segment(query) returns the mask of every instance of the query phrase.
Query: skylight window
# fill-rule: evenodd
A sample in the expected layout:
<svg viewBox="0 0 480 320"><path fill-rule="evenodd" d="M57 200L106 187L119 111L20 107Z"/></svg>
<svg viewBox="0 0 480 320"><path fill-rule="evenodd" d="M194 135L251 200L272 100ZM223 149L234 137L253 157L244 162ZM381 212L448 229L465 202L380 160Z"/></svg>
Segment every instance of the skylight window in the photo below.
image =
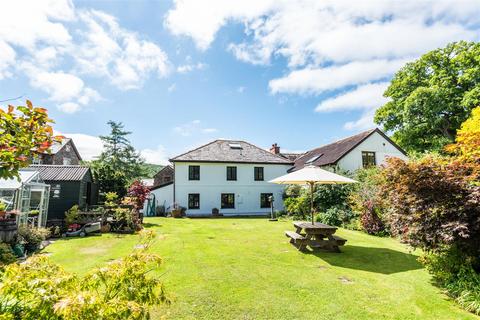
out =
<svg viewBox="0 0 480 320"><path fill-rule="evenodd" d="M316 155L312 157L308 160L307 159L306 163L312 163L319 159L323 154L318 154L320 155Z"/></svg>
<svg viewBox="0 0 480 320"><path fill-rule="evenodd" d="M241 145L237 143L229 143L230 148L233 149L243 149Z"/></svg>

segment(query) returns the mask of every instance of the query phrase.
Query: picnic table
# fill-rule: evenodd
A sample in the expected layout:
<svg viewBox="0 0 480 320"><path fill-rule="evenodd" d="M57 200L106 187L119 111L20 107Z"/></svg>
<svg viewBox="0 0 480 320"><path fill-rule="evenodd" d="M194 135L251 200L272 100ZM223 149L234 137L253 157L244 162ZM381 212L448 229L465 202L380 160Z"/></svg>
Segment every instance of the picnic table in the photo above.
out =
<svg viewBox="0 0 480 320"><path fill-rule="evenodd" d="M340 252L339 246L343 246L347 240L335 235L334 235L337 229L336 227L317 222L313 224L310 222L294 222L295 231L285 231L286 236L290 238L290 243L295 246L298 250L303 251L308 246L314 250L317 249L323 249L335 252Z"/></svg>

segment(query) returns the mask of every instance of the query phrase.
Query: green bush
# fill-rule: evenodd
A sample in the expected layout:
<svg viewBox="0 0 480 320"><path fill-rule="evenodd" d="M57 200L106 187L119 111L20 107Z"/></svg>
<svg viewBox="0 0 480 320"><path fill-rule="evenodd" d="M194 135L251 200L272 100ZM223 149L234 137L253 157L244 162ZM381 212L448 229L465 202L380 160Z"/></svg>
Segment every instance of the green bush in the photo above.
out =
<svg viewBox="0 0 480 320"><path fill-rule="evenodd" d="M28 226L19 226L17 234L17 243L23 244L27 253L33 253L39 250L42 241L46 240L50 234L50 230L43 228L36 228Z"/></svg>
<svg viewBox="0 0 480 320"><path fill-rule="evenodd" d="M343 227L348 225L355 216L351 210L339 207L333 207L328 209L324 212L321 212L315 216L315 221L334 226L341 226Z"/></svg>
<svg viewBox="0 0 480 320"><path fill-rule="evenodd" d="M148 276L149 272L160 265L161 259L157 256L147 252L154 238L154 232L143 232L141 242L132 253L121 259L113 261L102 267L82 277L67 272L57 265L48 260L47 256L39 255L29 258L25 263L8 265L1 280L0 295L0 312L4 319L49 319L88 320L101 319L105 320L124 319L150 319L149 307L168 301L162 285L158 279Z"/></svg>
<svg viewBox="0 0 480 320"><path fill-rule="evenodd" d="M472 259L466 259L464 253L453 247L440 253L431 253L424 255L421 259L429 272L433 274L434 279L438 284L446 289L446 293L453 298L465 309L480 316L480 275L474 269L472 263Z"/></svg>
<svg viewBox="0 0 480 320"><path fill-rule="evenodd" d="M65 212L65 222L67 226L74 223L78 222L79 214L79 206L77 205L75 205Z"/></svg>
<svg viewBox="0 0 480 320"><path fill-rule="evenodd" d="M15 262L17 258L16 257L12 248L9 244L5 243L0 243L0 268L11 263Z"/></svg>

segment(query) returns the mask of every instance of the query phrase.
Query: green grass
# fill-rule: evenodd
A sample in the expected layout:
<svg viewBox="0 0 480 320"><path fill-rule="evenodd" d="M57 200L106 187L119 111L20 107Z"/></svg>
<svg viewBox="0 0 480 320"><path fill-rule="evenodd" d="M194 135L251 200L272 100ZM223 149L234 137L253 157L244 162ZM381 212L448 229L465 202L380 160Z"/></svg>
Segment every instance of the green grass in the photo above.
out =
<svg viewBox="0 0 480 320"><path fill-rule="evenodd" d="M405 246L392 239L373 237L360 232L340 230L336 233L349 240L341 253L301 253L289 244L283 230L293 230L292 223L287 221L271 222L265 219L188 219L146 218L146 226L157 231L158 239L152 249L163 257L165 263L155 274L163 279L168 293L173 300L172 305L154 310L154 318L166 313L168 319L434 319L480 319L463 311L431 284L430 276L417 261L417 256L409 252ZM61 264L68 270L82 274L111 260L127 254L138 240L136 235L121 236L110 234L100 236L59 240L45 249L54 261Z"/></svg>

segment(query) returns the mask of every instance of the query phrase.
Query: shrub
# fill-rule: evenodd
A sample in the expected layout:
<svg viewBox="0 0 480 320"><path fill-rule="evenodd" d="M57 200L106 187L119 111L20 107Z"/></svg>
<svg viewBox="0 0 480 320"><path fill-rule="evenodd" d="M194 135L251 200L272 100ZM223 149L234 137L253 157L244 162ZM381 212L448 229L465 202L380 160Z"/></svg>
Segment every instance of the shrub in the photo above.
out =
<svg viewBox="0 0 480 320"><path fill-rule="evenodd" d="M344 227L349 225L354 216L352 211L348 209L339 207L333 207L328 209L324 212L321 212L315 216L315 221L334 226L340 226Z"/></svg>
<svg viewBox="0 0 480 320"><path fill-rule="evenodd" d="M446 293L453 298L465 309L480 316L480 275L474 270L471 259L465 259L464 254L456 248L453 247L441 253L431 253L422 257L422 261L433 275L435 281L446 289Z"/></svg>
<svg viewBox="0 0 480 320"><path fill-rule="evenodd" d="M148 272L160 265L161 259L157 256L147 252L155 235L151 232L142 233L141 244L137 246L132 253L124 258L113 261L101 268L95 270L81 278L64 270L59 266L53 263L45 256L35 256L28 259L25 263L9 265L5 271L0 289L0 311L14 319L102 319L106 320L121 319L150 319L149 307L168 301L162 285L159 280L148 276Z"/></svg>
<svg viewBox="0 0 480 320"><path fill-rule="evenodd" d="M475 184L480 178L477 173L476 165L448 159L428 156L418 161L405 162L398 159L388 159L389 166L384 170L385 179L390 182L384 185L385 194L391 206L389 215L392 231L414 247L419 247L427 251L440 252L454 246L467 256L476 258L474 265L476 269L480 270L480 222L480 186Z"/></svg>
<svg viewBox="0 0 480 320"><path fill-rule="evenodd" d="M381 169L376 167L369 168L356 170L355 178L359 183L353 185L350 193L348 197L349 206L357 216L361 216L359 222L361 229L369 234L376 235L382 235L389 232L384 220L387 207L381 193L381 188L384 183L386 183L381 174Z"/></svg>
<svg viewBox="0 0 480 320"><path fill-rule="evenodd" d="M65 222L67 226L72 224L78 222L79 214L79 206L77 205L75 205L65 212Z"/></svg>
<svg viewBox="0 0 480 320"><path fill-rule="evenodd" d="M298 197L294 197L286 198L284 201L284 205L287 212L292 215L301 219L303 219L309 215L310 213L310 198L308 195L304 194Z"/></svg>
<svg viewBox="0 0 480 320"><path fill-rule="evenodd" d="M38 251L42 242L42 241L46 240L50 233L49 229L41 228L36 228L28 226L19 226L17 234L17 242L24 245L26 253L32 253Z"/></svg>
<svg viewBox="0 0 480 320"><path fill-rule="evenodd" d="M0 269L6 265L7 265L16 261L17 259L12 248L9 244L5 243L0 243Z"/></svg>

